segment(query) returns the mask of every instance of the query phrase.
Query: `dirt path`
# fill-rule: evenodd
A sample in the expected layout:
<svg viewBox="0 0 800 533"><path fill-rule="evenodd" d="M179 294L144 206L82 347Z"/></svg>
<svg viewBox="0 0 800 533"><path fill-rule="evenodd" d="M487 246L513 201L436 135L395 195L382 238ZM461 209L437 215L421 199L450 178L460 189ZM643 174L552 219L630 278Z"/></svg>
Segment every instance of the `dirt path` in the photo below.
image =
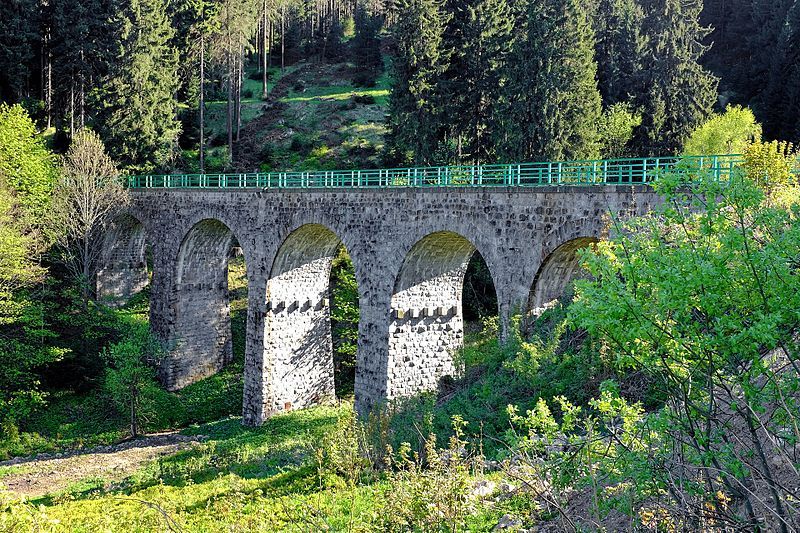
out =
<svg viewBox="0 0 800 533"><path fill-rule="evenodd" d="M13 492L29 497L37 497L62 491L73 483L90 478L100 478L107 484L120 481L136 471L152 460L190 448L202 441L204 437L191 437L173 433L166 433L146 437L112 446L105 446L59 456L44 454L31 459L16 459L0 463L0 467L20 467L0 478L0 485Z"/></svg>

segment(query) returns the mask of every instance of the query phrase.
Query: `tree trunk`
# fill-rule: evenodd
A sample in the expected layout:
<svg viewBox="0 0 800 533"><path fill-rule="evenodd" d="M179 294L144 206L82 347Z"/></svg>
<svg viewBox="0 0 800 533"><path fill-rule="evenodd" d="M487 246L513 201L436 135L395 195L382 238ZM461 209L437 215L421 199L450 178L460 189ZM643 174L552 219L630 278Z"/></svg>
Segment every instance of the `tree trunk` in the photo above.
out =
<svg viewBox="0 0 800 533"><path fill-rule="evenodd" d="M205 154L204 133L204 108L205 104L204 93L204 79L205 67L204 44L204 30L201 30L200 43L200 54L199 107L199 164L200 172L204 173Z"/></svg>
<svg viewBox="0 0 800 533"><path fill-rule="evenodd" d="M71 139L75 133L75 89L74 75L71 80L70 91L70 135Z"/></svg>
<svg viewBox="0 0 800 533"><path fill-rule="evenodd" d="M135 389L132 392L130 404L130 430L132 438L136 438L138 436L139 432L136 413L136 400L138 395Z"/></svg>
<svg viewBox="0 0 800 533"><path fill-rule="evenodd" d="M267 56L269 55L269 48L270 44L267 38L267 27L269 23L267 15L267 0L264 0L264 21L263 19L264 29L263 40L261 44L261 68L264 72L263 73L264 91L261 97L266 100L269 95L269 90L267 86L269 79L269 69Z"/></svg>
<svg viewBox="0 0 800 533"><path fill-rule="evenodd" d="M240 141L241 123L241 108L242 106L241 97L243 82L243 72L244 52L242 48L240 48L238 59L237 78L237 83L235 99L236 101L236 142Z"/></svg>
<svg viewBox="0 0 800 533"><path fill-rule="evenodd" d="M285 5L282 5L281 8L281 72L283 73L285 66Z"/></svg>
<svg viewBox="0 0 800 533"><path fill-rule="evenodd" d="M273 22L270 17L269 24L269 36L268 40L269 44L268 46L267 63L267 71L271 66L271 47L273 40L274 36L273 31Z"/></svg>

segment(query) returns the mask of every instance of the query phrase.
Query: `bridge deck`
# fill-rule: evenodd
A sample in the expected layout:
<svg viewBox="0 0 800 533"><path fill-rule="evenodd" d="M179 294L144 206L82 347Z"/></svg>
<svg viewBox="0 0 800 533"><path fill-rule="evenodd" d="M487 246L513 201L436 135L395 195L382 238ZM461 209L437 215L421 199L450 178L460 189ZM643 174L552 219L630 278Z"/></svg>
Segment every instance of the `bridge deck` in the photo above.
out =
<svg viewBox="0 0 800 533"><path fill-rule="evenodd" d="M378 169L250 173L203 174L135 175L125 177L128 188L213 188L234 189L243 188L288 189L448 187L528 187L562 185L574 186L589 185L648 184L664 173L678 174L694 180L703 175L719 180L727 180L742 162L742 156L734 155L689 156L554 162L542 162L507 164Z"/></svg>

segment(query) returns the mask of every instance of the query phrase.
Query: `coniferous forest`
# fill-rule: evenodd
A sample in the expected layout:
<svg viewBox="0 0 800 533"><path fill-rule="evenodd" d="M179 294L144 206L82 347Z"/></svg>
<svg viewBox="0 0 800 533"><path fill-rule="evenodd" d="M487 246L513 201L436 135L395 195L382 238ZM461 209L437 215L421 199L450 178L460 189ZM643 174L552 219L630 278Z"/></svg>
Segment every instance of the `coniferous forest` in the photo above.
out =
<svg viewBox="0 0 800 533"><path fill-rule="evenodd" d="M758 531L800 532L800 0L42 0L0 0L0 532L35 531ZM606 212L603 238L576 239L566 267L550 269L561 295L528 308L500 311L490 268L476 250L461 281L463 343L452 354L455 375L440 378L437 390L385 402L358 416L354 410L360 341L360 318L358 277L345 245L339 242L326 275L336 399L311 408L281 411L258 428L241 425L248 309L248 259L234 238L226 250L231 356L223 370L174 392L163 387L162 365L172 349L150 329L154 243L144 242L143 289L124 302L105 300L98 286L109 228L118 228L135 194L126 184L130 175L319 171L508 163L586 161L675 157L675 172L657 173L649 184L663 201L639 217ZM735 154L723 177L697 157Z"/></svg>
<svg viewBox="0 0 800 533"><path fill-rule="evenodd" d="M139 1L46 2L10 0L0 23L0 95L5 102L22 104L40 129L52 129L54 150L65 150L76 131L88 126L99 134L112 157L126 169L151 172L205 167L204 155L213 144L228 146L224 165L233 166L242 141L243 101L268 98L271 81L299 62L343 62L356 85L374 85L386 66L392 90L388 111L389 134L383 161L401 163L484 162L594 158L610 155L670 155L680 151L688 135L714 112L733 104L752 108L767 138L800 141L799 51L800 17L795 1L732 1L604 0L599 2L479 0L445 2L420 0L370 1L143 0ZM224 124L209 135L209 103L223 102ZM264 161L246 158L255 171Z"/></svg>

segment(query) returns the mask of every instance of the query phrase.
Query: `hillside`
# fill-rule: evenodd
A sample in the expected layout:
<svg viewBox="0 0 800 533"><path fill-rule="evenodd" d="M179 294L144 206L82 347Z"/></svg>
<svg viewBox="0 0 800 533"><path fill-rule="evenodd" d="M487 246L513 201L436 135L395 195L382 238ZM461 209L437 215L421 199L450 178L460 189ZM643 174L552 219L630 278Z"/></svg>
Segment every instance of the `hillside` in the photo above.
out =
<svg viewBox="0 0 800 533"><path fill-rule="evenodd" d="M331 64L316 64L300 63L279 80L261 109L261 113L244 125L239 142L234 146L234 171L311 170L346 168L371 168L378 165L384 145L386 107L388 96L388 81L385 76L379 79L377 86L370 88L354 87L351 81L353 68L345 63Z"/></svg>

